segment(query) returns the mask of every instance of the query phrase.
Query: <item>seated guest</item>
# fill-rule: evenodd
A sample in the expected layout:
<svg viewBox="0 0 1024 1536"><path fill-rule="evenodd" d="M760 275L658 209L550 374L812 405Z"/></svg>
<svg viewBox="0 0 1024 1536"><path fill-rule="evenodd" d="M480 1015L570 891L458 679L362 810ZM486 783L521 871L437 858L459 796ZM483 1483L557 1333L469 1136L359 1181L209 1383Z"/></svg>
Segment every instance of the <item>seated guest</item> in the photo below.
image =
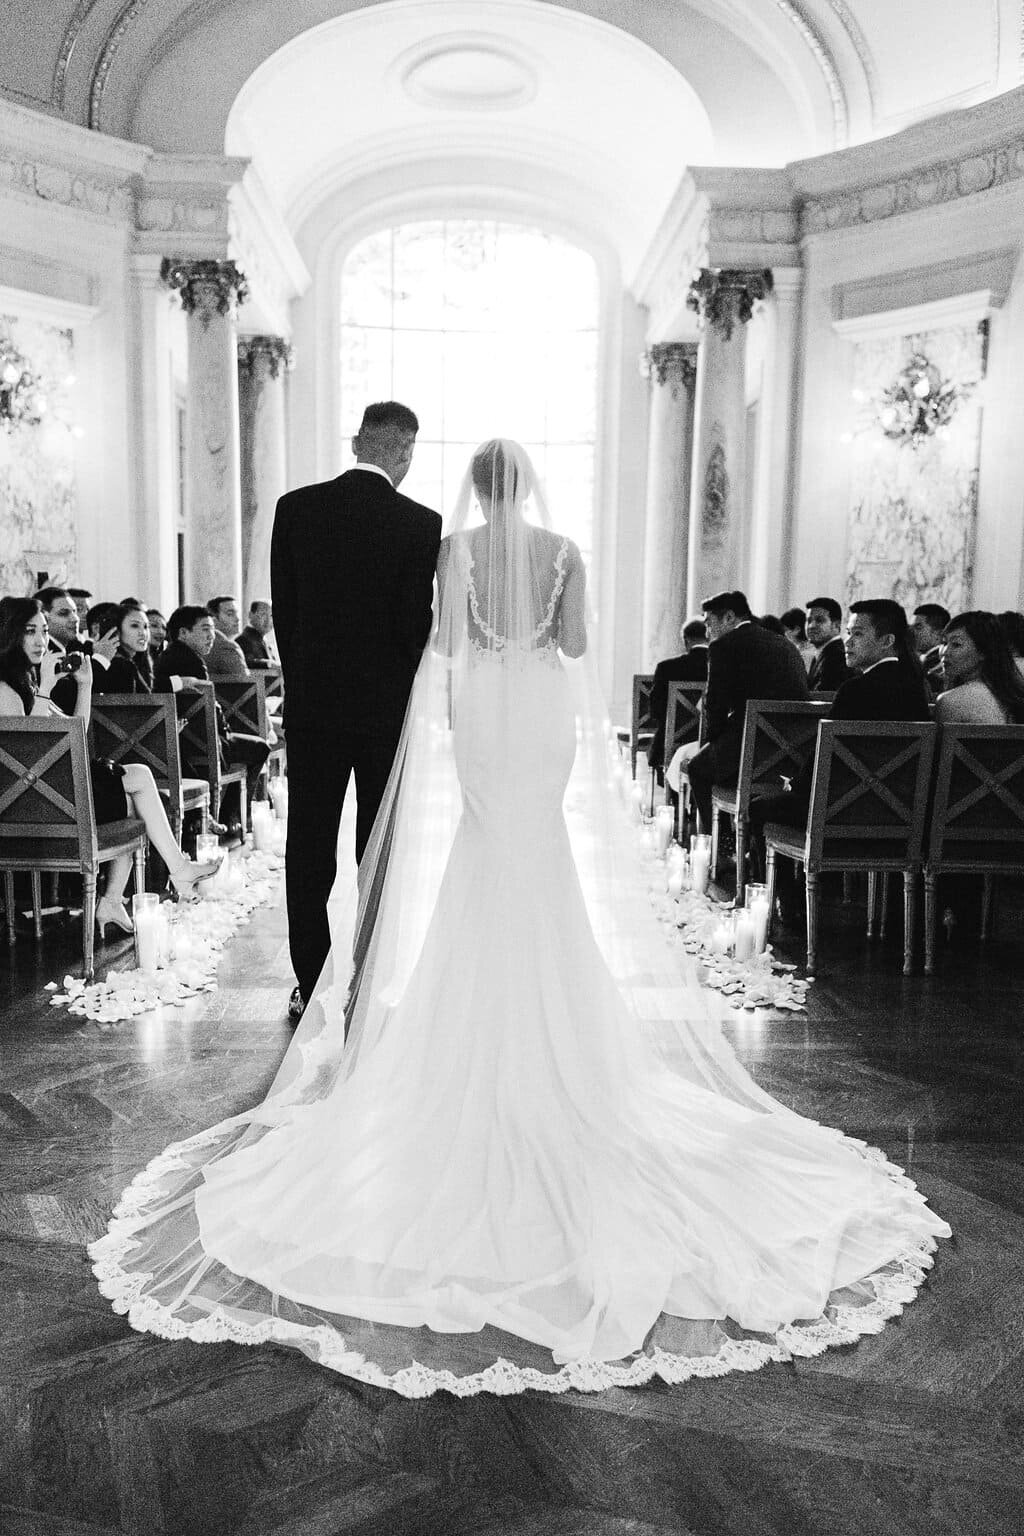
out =
<svg viewBox="0 0 1024 1536"><path fill-rule="evenodd" d="M85 633L81 631L76 611L72 621L68 604L73 601L68 594L61 595L62 589L43 589L43 611L54 632L50 638L50 649L61 651L68 655L82 653L91 672L93 692L110 691L105 675L117 646L118 605L111 603L100 603L88 611L87 618L92 614L94 621L91 627L86 622ZM66 674L58 678L53 693L53 702L66 714L74 713L76 690L73 674ZM51 607L45 607L48 599Z"/></svg>
<svg viewBox="0 0 1024 1536"><path fill-rule="evenodd" d="M998 616L999 622L1008 643L1018 671L1024 674L1024 614L1010 610L1003 612Z"/></svg>
<svg viewBox="0 0 1024 1536"><path fill-rule="evenodd" d="M48 648L61 655L73 651L88 651L81 632L77 605L67 588L52 585L41 588L35 595L45 616L48 628Z"/></svg>
<svg viewBox="0 0 1024 1536"><path fill-rule="evenodd" d="M62 656L48 649L47 621L36 598L6 599L0 617L0 716L11 717L62 715L51 697ZM148 837L166 864L172 882L179 895L194 895L200 883L216 873L217 863L199 864L188 861L175 840L150 768L132 762L115 769L105 762L90 763L95 816L98 824L120 821L132 815L144 822ZM124 904L124 893L133 862L127 854L108 862L105 891L97 903L95 919L101 938L109 924L129 934L133 926ZM92 669L81 663L74 673L75 701L71 713L88 722L91 710Z"/></svg>
<svg viewBox="0 0 1024 1536"><path fill-rule="evenodd" d="M206 608L195 605L184 605L172 613L167 625L169 642L158 658L154 670L154 690L160 692L177 692L188 689L191 679L207 683L211 677L205 662L213 648L215 636L214 621ZM216 713L220 756L228 765L245 767L249 798L254 799L262 770L270 751L269 743L258 736L234 732L228 728L221 709L217 704ZM182 770L187 776L199 777L183 755Z"/></svg>
<svg viewBox="0 0 1024 1536"><path fill-rule="evenodd" d="M150 655L154 663L166 644L166 619L158 608L147 608L146 613L150 630Z"/></svg>
<svg viewBox="0 0 1024 1536"><path fill-rule="evenodd" d="M808 670L815 656L815 648L809 641L806 631L806 621L803 609L793 606L782 614L780 620L782 631L799 652Z"/></svg>
<svg viewBox="0 0 1024 1536"><path fill-rule="evenodd" d="M807 674L799 653L787 639L754 622L745 595L738 591L720 593L702 602L709 641L708 674L704 711L706 742L689 760L687 770L701 827L711 829L711 792L714 784L734 785L738 775L746 706L749 699L804 699L808 698Z"/></svg>
<svg viewBox="0 0 1024 1536"><path fill-rule="evenodd" d="M103 679L101 691L115 693L151 693L153 688L153 665L149 650L150 632L146 612L136 600L126 599L114 608L118 647ZM89 627L92 632L96 610L92 609L89 616Z"/></svg>
<svg viewBox="0 0 1024 1536"><path fill-rule="evenodd" d="M808 602L806 612L806 631L814 651L808 674L809 688L813 691L835 692L851 674L846 658L842 634L842 607L836 600L828 597L819 597Z"/></svg>
<svg viewBox="0 0 1024 1536"><path fill-rule="evenodd" d="M927 603L915 608L912 627L917 650L925 677L933 696L942 690L943 684L941 665L941 645L944 632L950 620L950 613L941 604Z"/></svg>
<svg viewBox="0 0 1024 1536"><path fill-rule="evenodd" d="M249 673L244 654L233 637L238 633L240 622L239 610L235 599L229 595L212 598L207 604L207 611L213 620L215 632L213 645L206 661L208 673L213 677L226 676L247 677Z"/></svg>
<svg viewBox="0 0 1024 1536"><path fill-rule="evenodd" d="M891 599L870 599L852 603L847 624L846 659L853 675L841 685L831 706L828 719L854 721L926 721L931 717L927 689L914 647L914 641L903 608ZM792 826L806 825L813 774L813 752L793 781L790 791L751 802L750 821L752 832L762 832L766 823L777 822Z"/></svg>
<svg viewBox="0 0 1024 1536"><path fill-rule="evenodd" d="M1024 678L1015 665L1013 655L999 620L993 613L969 610L953 618L944 633L941 651L946 690L940 694L935 706L935 718L941 722L962 722L984 724L1024 723Z"/></svg>
<svg viewBox="0 0 1024 1536"><path fill-rule="evenodd" d="M273 664L266 638L273 626L271 604L264 600L254 600L250 605L248 624L236 637L236 641L249 668L253 670L264 669Z"/></svg>
<svg viewBox="0 0 1024 1536"><path fill-rule="evenodd" d="M703 619L692 619L683 624L680 631L683 648L682 654L659 661L655 668L649 707L656 728L648 754L649 765L657 771L660 784L664 765L665 730L669 686L671 682L705 682L707 675L707 656L706 627ZM696 725L680 740L696 739Z"/></svg>

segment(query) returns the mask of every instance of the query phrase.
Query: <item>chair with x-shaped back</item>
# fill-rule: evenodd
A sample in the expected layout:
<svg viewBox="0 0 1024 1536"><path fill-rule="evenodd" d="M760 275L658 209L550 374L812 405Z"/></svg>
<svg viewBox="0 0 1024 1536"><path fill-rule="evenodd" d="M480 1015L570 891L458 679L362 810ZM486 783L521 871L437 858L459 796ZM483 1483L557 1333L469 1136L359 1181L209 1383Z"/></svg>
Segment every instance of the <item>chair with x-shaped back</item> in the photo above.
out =
<svg viewBox="0 0 1024 1536"><path fill-rule="evenodd" d="M185 813L192 811L208 812L210 807L210 784L204 779L183 778L178 743L178 724L174 696L167 694L110 694L93 695L89 729L93 758L108 760L115 765L132 762L140 763L149 767L167 807L168 819L176 840L180 844Z"/></svg>

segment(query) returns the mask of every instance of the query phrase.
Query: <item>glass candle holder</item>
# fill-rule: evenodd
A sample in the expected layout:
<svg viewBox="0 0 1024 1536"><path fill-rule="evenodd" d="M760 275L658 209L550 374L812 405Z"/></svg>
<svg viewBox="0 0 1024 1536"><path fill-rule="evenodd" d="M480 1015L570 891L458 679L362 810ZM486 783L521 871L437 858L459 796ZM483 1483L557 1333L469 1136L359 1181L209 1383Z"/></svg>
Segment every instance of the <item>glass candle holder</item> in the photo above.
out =
<svg viewBox="0 0 1024 1536"><path fill-rule="evenodd" d="M146 974L155 974L160 956L160 927L162 919L159 909L159 897L154 893L141 892L134 895L132 899L133 918L137 964L139 969Z"/></svg>

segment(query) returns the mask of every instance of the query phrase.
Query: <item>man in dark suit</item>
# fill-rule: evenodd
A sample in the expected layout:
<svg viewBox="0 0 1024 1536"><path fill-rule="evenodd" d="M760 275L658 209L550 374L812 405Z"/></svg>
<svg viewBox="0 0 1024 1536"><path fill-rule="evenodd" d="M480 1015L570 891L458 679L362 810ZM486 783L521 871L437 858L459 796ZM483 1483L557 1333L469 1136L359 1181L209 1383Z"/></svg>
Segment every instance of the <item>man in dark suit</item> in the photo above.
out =
<svg viewBox="0 0 1024 1536"><path fill-rule="evenodd" d="M912 629L918 655L932 698L936 697L945 687L941 655L941 649L944 632L950 621L951 615L945 607L936 603L925 603L914 610Z"/></svg>
<svg viewBox="0 0 1024 1536"><path fill-rule="evenodd" d="M737 591L718 594L702 602L709 641L708 676L704 710L706 743L690 760L687 771L702 829L710 830L712 785L735 784L738 775L746 705L749 699L806 699L808 695L807 673L801 655L786 637L769 631L753 619L744 593Z"/></svg>
<svg viewBox="0 0 1024 1536"><path fill-rule="evenodd" d="M273 626L271 603L264 600L253 600L250 605L248 623L235 638L238 645L250 670L264 670L272 665L272 657L265 637L269 634Z"/></svg>
<svg viewBox="0 0 1024 1536"><path fill-rule="evenodd" d="M649 706L651 715L655 722L655 731L648 754L649 767L658 771L659 784L663 780L665 737L669 684L673 682L704 683L707 677L708 653L705 622L700 619L691 619L683 625L680 632L684 649L681 654L658 662L655 667Z"/></svg>
<svg viewBox="0 0 1024 1536"><path fill-rule="evenodd" d="M927 721L931 715L925 679L915 653L913 638L902 606L890 599L870 599L852 603L848 617L845 655L852 674L837 692L827 717L834 720ZM806 826L813 773L813 752L787 792L755 801L751 806L750 821L752 833L759 834L769 821L791 826ZM780 898L785 905L788 892L781 890Z"/></svg>
<svg viewBox="0 0 1024 1536"><path fill-rule="evenodd" d="M288 1011L296 1020L310 996L331 947L326 906L336 873L337 834L349 777L354 773L357 797L356 858L362 857L391 769L414 676L430 633L434 573L441 532L440 515L396 492L410 465L419 424L413 412L395 401L368 406L353 444L357 466L334 480L290 492L279 500L272 537L271 578L275 634L283 668L290 796L286 873L290 950L297 983Z"/></svg>
<svg viewBox="0 0 1024 1536"><path fill-rule="evenodd" d="M806 604L806 635L816 651L808 671L808 685L810 690L835 692L851 675L846 659L842 633L842 607L836 600L828 597L818 597Z"/></svg>

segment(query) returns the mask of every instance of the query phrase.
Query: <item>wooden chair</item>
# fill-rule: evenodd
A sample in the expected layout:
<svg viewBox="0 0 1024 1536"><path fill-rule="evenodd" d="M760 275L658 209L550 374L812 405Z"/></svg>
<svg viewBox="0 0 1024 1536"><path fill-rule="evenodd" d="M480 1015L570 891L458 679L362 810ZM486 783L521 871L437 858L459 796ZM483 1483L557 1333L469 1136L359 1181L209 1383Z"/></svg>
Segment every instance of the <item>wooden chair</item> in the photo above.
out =
<svg viewBox="0 0 1024 1536"><path fill-rule="evenodd" d="M245 769L237 767L221 768L217 722L217 701L212 683L207 680L188 679L191 687L176 694L179 722L179 743L182 758L209 784L213 815L219 816L222 794L228 785L237 783L240 787L240 818L243 838L247 829L247 798Z"/></svg>
<svg viewBox="0 0 1024 1536"><path fill-rule="evenodd" d="M736 902L741 906L744 899L750 803L754 799L781 792L783 778L792 778L814 754L818 724L829 706L823 701L762 699L747 701L739 771L736 786L714 785L712 791L712 875L718 875L720 817L727 814L734 820L736 849Z"/></svg>
<svg viewBox="0 0 1024 1536"><path fill-rule="evenodd" d="M269 739L271 730L268 712L265 673L256 670L249 677L225 676L211 676L216 696L229 728L242 733ZM285 744L279 740L271 748L267 767L269 776L271 764L280 772L284 770Z"/></svg>
<svg viewBox="0 0 1024 1536"><path fill-rule="evenodd" d="M816 963L820 875L832 871L902 872L904 881L904 975L912 970L916 875L922 863L925 824L937 730L935 723L820 721L806 832L773 822L765 827L769 913L773 910L776 860L779 853L804 866L806 878L807 942L807 969L812 972Z"/></svg>
<svg viewBox="0 0 1024 1536"><path fill-rule="evenodd" d="M0 725L0 869L4 876L8 943L16 942L14 872L28 871L31 875L36 938L41 937L39 894L41 873L79 872L83 882L83 963L87 980L94 975L94 929L99 867L128 852L134 858L136 890L143 891L147 839L143 822L132 817L97 827L93 802L85 722L77 717L31 718L6 718Z"/></svg>
<svg viewBox="0 0 1024 1536"><path fill-rule="evenodd" d="M1000 873L1024 873L1024 725L943 724L940 728L935 784L924 865L925 917L925 973L932 974L934 967L938 879L944 872L981 873L984 877L981 929L982 940L989 936L993 877Z"/></svg>
<svg viewBox="0 0 1024 1536"><path fill-rule="evenodd" d="M181 842L184 817L190 810L209 812L211 791L207 780L183 778L179 753L178 724L174 696L167 694L98 694L93 697L89 728L93 757L114 763L137 762L149 766L167 807L168 819L176 841Z"/></svg>
<svg viewBox="0 0 1024 1536"><path fill-rule="evenodd" d="M699 740L703 727L703 714L699 706L705 690L705 683L673 681L668 684L663 762L666 768L670 765L676 752L685 740L693 739L696 725L696 739ZM684 775L680 782L675 829L677 836L688 813L689 783ZM665 800L669 804L671 791L666 779Z"/></svg>
<svg viewBox="0 0 1024 1536"><path fill-rule="evenodd" d="M650 702L653 685L653 674L634 674L632 690L632 715L629 729L621 728L617 729L617 739L621 745L629 744L632 776L635 780L638 751L648 749L654 736L655 723L651 713Z"/></svg>

